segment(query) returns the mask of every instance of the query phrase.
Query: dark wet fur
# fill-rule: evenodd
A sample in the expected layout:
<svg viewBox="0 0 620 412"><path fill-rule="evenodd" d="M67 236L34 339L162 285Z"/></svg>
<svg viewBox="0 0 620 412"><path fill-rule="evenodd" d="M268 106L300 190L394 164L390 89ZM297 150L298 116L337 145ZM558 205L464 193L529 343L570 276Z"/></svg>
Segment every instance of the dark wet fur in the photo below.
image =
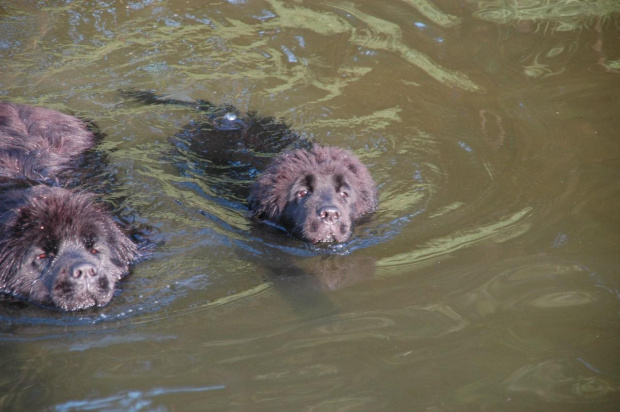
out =
<svg viewBox="0 0 620 412"><path fill-rule="evenodd" d="M204 100L188 102L159 96L149 91L124 90L119 92L126 98L146 104L157 105L168 104L188 107L196 110L200 113L200 117L186 125L182 130L170 139L176 150L166 160L176 165L182 174L196 174L209 184L211 190L217 193L220 197L242 202L247 198L250 186L258 174L266 169L272 158L287 150L312 147L309 141L296 133L280 118L262 116L252 111L242 114L233 105L216 105Z"/></svg>
<svg viewBox="0 0 620 412"><path fill-rule="evenodd" d="M179 150L186 152L186 159L194 155L205 161L203 168L208 175L225 174L229 181L255 181L249 194L249 205L251 216L258 220L267 220L284 227L296 237L313 243L346 241L351 235L354 222L362 216L375 210L377 206L376 186L366 167L351 152L338 148L313 145L293 131L284 121L252 112L242 115L231 105L215 105L206 101L187 102L158 96L150 91L122 91L123 96L148 104L173 104L194 107L205 114L204 118L186 126L173 140ZM241 190L229 191L235 198L248 192ZM237 188L247 188L247 185L228 185Z"/></svg>
<svg viewBox="0 0 620 412"><path fill-rule="evenodd" d="M95 135L85 127L82 121L72 116L66 115L50 109L0 102L0 178L21 179L42 182L56 182L63 173L74 168L79 164L80 156L95 144Z"/></svg>
<svg viewBox="0 0 620 412"><path fill-rule="evenodd" d="M122 276L127 275L130 263L137 257L137 247L120 229L106 211L86 193L79 193L61 187L47 186L65 184L70 175L79 168L83 154L95 144L96 138L79 119L48 109L0 102L0 291L43 306L71 310L105 305L110 301Z"/></svg>
<svg viewBox="0 0 620 412"><path fill-rule="evenodd" d="M312 243L327 242L345 242L351 235L354 222L362 216L375 210L378 202L375 184L366 167L350 152L340 148L315 145L309 150L302 149L282 154L275 159L265 172L257 180L252 188L249 200L250 213L254 218L270 221L285 227L295 236Z"/></svg>

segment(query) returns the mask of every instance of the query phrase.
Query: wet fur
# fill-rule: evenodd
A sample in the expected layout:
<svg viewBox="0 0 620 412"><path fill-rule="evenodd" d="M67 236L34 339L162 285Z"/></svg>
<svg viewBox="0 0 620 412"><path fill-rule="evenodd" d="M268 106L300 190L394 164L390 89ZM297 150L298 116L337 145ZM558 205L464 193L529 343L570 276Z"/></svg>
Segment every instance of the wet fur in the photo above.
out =
<svg viewBox="0 0 620 412"><path fill-rule="evenodd" d="M63 173L77 166L81 155L95 144L95 135L86 128L83 122L76 118L50 109L0 102L0 178L22 179L40 182L57 182L61 177Z"/></svg>
<svg viewBox="0 0 620 412"><path fill-rule="evenodd" d="M249 199L249 206L252 217L262 220L267 220L283 226L295 236L312 243L327 242L344 242L351 236L354 222L362 216L375 210L378 202L375 183L367 169L351 152L335 147L314 145L310 150L301 149L278 156L254 184Z"/></svg>
<svg viewBox="0 0 620 412"><path fill-rule="evenodd" d="M48 109L0 102L0 292L44 306L68 310L77 310L109 303L122 276L128 273L130 263L138 256L136 246L119 228L109 214L86 193L80 193L46 184L63 184L66 176L79 166L81 155L95 144L95 137L79 119Z"/></svg>
<svg viewBox="0 0 620 412"><path fill-rule="evenodd" d="M207 101L188 102L159 96L149 91L129 90L121 92L123 96L147 104L167 104L184 105L196 108L206 115L204 120L190 123L172 140L177 145L206 161L204 168L207 174L228 174L226 181L245 181L252 179L256 170L263 171L252 187L249 196L250 215L253 219L270 221L287 229L293 235L310 243L329 242L344 242L351 236L354 222L362 216L375 210L378 202L375 183L367 169L351 152L335 147L325 147L311 144L292 130L284 121L250 112L243 115L231 105L215 105ZM219 192L229 192L242 199L241 191L229 190ZM292 147L298 150L281 152Z"/></svg>

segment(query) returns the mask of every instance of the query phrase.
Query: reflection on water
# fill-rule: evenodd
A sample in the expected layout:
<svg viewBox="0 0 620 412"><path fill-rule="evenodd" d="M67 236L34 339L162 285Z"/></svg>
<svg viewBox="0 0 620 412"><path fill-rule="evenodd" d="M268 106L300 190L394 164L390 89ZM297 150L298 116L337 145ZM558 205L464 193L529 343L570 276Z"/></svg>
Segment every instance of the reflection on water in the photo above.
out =
<svg viewBox="0 0 620 412"><path fill-rule="evenodd" d="M506 384L509 390L516 393L527 392L534 394L543 399L554 402L581 402L585 400L595 400L603 398L619 390L616 386L609 383L605 379L594 376L580 377L575 372L571 366L558 362L548 362L524 367L508 378Z"/></svg>
<svg viewBox="0 0 620 412"><path fill-rule="evenodd" d="M108 307L68 314L4 300L0 308L0 409L29 410L241 410L424 410L615 410L620 400L618 246L619 242L620 150L617 140L620 81L619 2L602 0L582 2L560 0L463 2L415 0L363 1L183 0L47 2L10 1L0 4L0 99L42 105L94 120L106 135L100 148L108 160L105 175L115 177L105 188L88 188L113 205L118 216L151 229L154 255L139 264ZM259 171L201 153L200 140L188 151L187 128L205 121L205 114L188 106L141 105L124 98L118 90L154 90L176 100L203 100L282 120L294 130L294 139L346 147L361 158L379 185L380 209L356 227L353 239L341 245L313 246L288 237L281 229L248 222L244 192ZM210 147L228 148L224 137L210 134Z"/></svg>
<svg viewBox="0 0 620 412"><path fill-rule="evenodd" d="M153 407L153 399L164 398L168 395L172 395L200 393L217 390L224 390L225 386L198 387L174 388L156 388L145 392L139 391L123 391L115 395L103 398L71 401L55 405L53 410L60 411L89 410L145 410Z"/></svg>

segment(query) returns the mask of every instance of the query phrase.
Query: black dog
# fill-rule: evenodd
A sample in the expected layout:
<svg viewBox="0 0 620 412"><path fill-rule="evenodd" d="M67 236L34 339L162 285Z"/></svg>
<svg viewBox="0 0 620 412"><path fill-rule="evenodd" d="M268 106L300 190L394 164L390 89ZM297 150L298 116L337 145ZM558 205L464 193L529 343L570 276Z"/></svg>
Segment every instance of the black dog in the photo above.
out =
<svg viewBox="0 0 620 412"><path fill-rule="evenodd" d="M311 243L328 242L344 242L351 236L353 223L363 215L375 210L378 204L375 184L369 172L359 159L349 152L340 148L315 145L311 150L301 149L278 156L256 182L252 188L250 198L250 210L253 217L274 222L285 227L294 235Z"/></svg>
<svg viewBox="0 0 620 412"><path fill-rule="evenodd" d="M249 195L249 207L252 218L270 221L287 229L292 235L312 243L346 241L351 235L354 222L362 216L375 210L378 203L376 186L368 170L351 152L338 148L313 145L293 132L285 122L251 112L243 116L231 105L218 106L203 100L194 103L159 97L151 92L139 91L123 91L124 96L149 104L179 104L193 106L207 114L206 121L191 123L177 136L187 147L188 154L195 154L206 161L205 168L210 168L209 173L235 170L239 179L253 179L252 172L265 171L255 182Z"/></svg>
<svg viewBox="0 0 620 412"><path fill-rule="evenodd" d="M112 298L118 281L128 272L130 263L137 257L137 247L119 228L105 210L94 202L88 194L75 192L46 184L63 184L79 166L82 155L95 144L95 136L76 118L48 109L0 102L0 291L43 306L74 310L106 305Z"/></svg>

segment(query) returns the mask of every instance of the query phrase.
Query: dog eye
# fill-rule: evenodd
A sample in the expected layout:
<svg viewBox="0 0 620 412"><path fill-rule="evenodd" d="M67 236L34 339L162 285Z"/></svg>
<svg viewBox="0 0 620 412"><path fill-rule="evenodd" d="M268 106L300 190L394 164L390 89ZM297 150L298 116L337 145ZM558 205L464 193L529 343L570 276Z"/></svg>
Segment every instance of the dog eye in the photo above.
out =
<svg viewBox="0 0 620 412"><path fill-rule="evenodd" d="M94 255L98 254L99 252L98 250L93 248L94 249L91 249L90 253Z"/></svg>
<svg viewBox="0 0 620 412"><path fill-rule="evenodd" d="M346 198L349 196L348 192L344 191L340 191L339 193L341 197Z"/></svg>
<svg viewBox="0 0 620 412"><path fill-rule="evenodd" d="M55 256L54 251L41 251L40 253L36 255L34 260L37 261L39 261L51 259Z"/></svg>
<svg viewBox="0 0 620 412"><path fill-rule="evenodd" d="M308 190L307 190L303 189L305 190L301 190L297 192L297 197L302 198L300 197L304 197L308 194Z"/></svg>

